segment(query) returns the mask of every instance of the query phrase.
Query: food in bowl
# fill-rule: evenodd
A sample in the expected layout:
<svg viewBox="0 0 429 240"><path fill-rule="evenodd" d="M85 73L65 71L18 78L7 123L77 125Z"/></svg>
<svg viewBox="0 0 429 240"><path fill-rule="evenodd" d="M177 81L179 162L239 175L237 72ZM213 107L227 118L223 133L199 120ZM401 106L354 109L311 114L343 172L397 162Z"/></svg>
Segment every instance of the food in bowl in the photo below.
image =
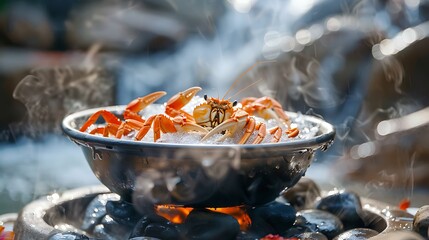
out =
<svg viewBox="0 0 429 240"><path fill-rule="evenodd" d="M270 97L257 98L253 97L244 98L240 102L204 96L203 98L195 95L202 89L198 87L192 87L171 97L165 104L156 106L152 104L165 95L164 91L154 92L142 97L132 100L126 107L121 118L103 108L89 117L85 123L80 127L80 131L92 134L98 134L108 137L131 139L139 141L170 142L183 143L183 141L197 143L215 143L244 144L249 143L253 144L282 142L299 136L300 132L297 123L293 123L279 102ZM106 121L102 125L96 123L100 116ZM160 138L166 133L166 137Z"/></svg>

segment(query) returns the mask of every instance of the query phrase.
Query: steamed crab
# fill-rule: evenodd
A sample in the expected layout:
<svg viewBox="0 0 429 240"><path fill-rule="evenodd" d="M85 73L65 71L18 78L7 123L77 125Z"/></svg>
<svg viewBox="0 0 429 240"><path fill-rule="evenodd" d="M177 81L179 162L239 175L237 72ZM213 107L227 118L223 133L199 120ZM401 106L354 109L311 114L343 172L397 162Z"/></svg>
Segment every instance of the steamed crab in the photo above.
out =
<svg viewBox="0 0 429 240"><path fill-rule="evenodd" d="M261 143L268 133L272 135L271 142L278 142L284 133L291 138L296 137L299 133L298 128L291 128L291 124L280 103L270 97L254 98L244 98L239 105L236 101L232 102L227 99L222 99L204 96L204 101L195 107L191 114L181 109L202 89L199 87L192 87L182 92L179 92L167 101L165 105L165 113L151 115L146 119L139 115L139 112L166 94L164 91L155 92L133 100L127 105L123 115L123 121L112 113L105 110L101 110L92 115L82 126L79 130L85 132L92 125L96 122L99 117L103 117L106 122L104 126L95 128L89 133L93 134L98 133L104 136L113 136L120 138L132 131L136 131L135 140L141 140L152 128L155 142L160 138L161 133L188 132L198 132L204 135L200 141L204 141L216 134L224 134L216 141L221 141L232 136L239 130L244 129L244 133L237 144L242 144L247 143L253 132L257 131L257 136L253 139L252 143L257 144ZM265 119L275 119L278 125L267 130L266 124L256 120L255 116Z"/></svg>

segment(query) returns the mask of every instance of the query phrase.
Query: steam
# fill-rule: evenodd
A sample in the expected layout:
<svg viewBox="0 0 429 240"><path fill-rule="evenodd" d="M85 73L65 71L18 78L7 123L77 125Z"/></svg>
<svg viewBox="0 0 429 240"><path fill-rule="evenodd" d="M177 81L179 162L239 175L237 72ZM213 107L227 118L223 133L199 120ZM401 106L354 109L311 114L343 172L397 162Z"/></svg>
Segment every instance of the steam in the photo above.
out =
<svg viewBox="0 0 429 240"><path fill-rule="evenodd" d="M92 62L95 54L99 46L95 45L83 59L83 65L73 66L63 66L51 68L41 68L32 70L29 75L20 81L13 92L13 97L21 102L25 105L27 112L26 118L23 122L15 124L11 126L16 135L25 135L33 137L37 137L43 134L52 132L59 133L61 122L65 115L80 110L97 106L105 106L113 104L113 79L111 74L100 66Z"/></svg>
<svg viewBox="0 0 429 240"><path fill-rule="evenodd" d="M86 163L78 146L69 143L71 142L62 136L49 134L39 138L39 141L23 138L18 139L15 145L6 147L0 144L1 167L2 173L0 176L0 193L5 193L12 200L18 203L25 203L37 198L41 195L55 190L59 191L70 188L99 183L90 171L88 164ZM11 211L14 209L1 209Z"/></svg>

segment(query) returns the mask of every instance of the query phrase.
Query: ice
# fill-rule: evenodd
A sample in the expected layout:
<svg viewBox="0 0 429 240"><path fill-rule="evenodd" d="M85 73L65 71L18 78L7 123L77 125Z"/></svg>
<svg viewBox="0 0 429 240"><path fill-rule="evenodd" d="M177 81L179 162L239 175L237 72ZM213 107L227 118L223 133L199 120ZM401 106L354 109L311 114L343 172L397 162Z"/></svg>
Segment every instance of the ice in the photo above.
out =
<svg viewBox="0 0 429 240"><path fill-rule="evenodd" d="M163 133L157 142L164 143L196 144L235 144L241 139L244 133L244 128L241 130L237 130L233 136L224 139L222 134L216 134L203 142L201 140L204 135L198 132L185 132L178 129L178 132L174 133ZM282 135L280 142L284 142L293 141L299 139L309 139L315 137L319 131L319 126L316 125L305 120L304 116L299 112L296 117L291 119L291 128L297 128L301 131L298 136L294 138L289 138L286 133ZM266 120L256 116L252 116L256 121L258 123L265 123L267 130L266 136L261 143L270 143L273 137L269 134L268 130L274 127L281 126L283 134L288 128L282 124L279 124L276 119L272 119ZM163 104L158 104L150 105L140 112L143 118L146 119L155 114L164 114L165 110L165 103ZM192 112L194 108L204 102L204 98L196 95L188 104L183 107L183 110L192 115ZM141 141L144 142L154 142L154 136L152 128ZM121 138L128 140L133 140L136 133L136 130ZM247 142L251 144L258 134L258 130L255 130L252 134ZM96 126L93 126L86 131L89 132L96 127L100 127L100 125Z"/></svg>

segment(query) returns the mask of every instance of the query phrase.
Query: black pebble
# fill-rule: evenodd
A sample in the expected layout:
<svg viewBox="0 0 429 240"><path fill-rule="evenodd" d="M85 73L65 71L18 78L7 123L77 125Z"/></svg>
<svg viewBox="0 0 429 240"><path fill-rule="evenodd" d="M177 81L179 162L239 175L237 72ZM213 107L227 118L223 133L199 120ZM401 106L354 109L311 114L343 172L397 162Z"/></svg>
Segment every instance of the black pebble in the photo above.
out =
<svg viewBox="0 0 429 240"><path fill-rule="evenodd" d="M135 225L142 217L135 209L133 205L124 201L108 201L106 204L106 211L109 216L117 222L128 226L135 226Z"/></svg>
<svg viewBox="0 0 429 240"><path fill-rule="evenodd" d="M334 237L343 232L343 225L341 221L334 215L328 212L323 211L315 209L310 209L306 210L302 210L297 213L297 219L295 225L306 227L312 230L312 232L320 232L330 239Z"/></svg>
<svg viewBox="0 0 429 240"><path fill-rule="evenodd" d="M352 229L345 232L341 234L334 238L334 240L347 240L351 239L362 240L370 239L370 238L375 236L379 234L378 232L372 229L364 228L355 228L357 229Z"/></svg>
<svg viewBox="0 0 429 240"><path fill-rule="evenodd" d="M106 214L106 207L107 201L114 200L118 200L119 196L115 194L110 193L108 194L100 194L95 197L88 205L85 211L81 227L82 230L90 232L96 225L100 223L103 218Z"/></svg>
<svg viewBox="0 0 429 240"><path fill-rule="evenodd" d="M240 227L239 224L235 218L227 214L220 213L211 211L204 209L194 209L188 216L184 222L181 227L182 231L186 232L186 239L198 239L211 240L226 239L224 240L232 239L236 239L236 238L240 231Z"/></svg>
<svg viewBox="0 0 429 240"><path fill-rule="evenodd" d="M296 211L291 205L283 203L277 202L271 202L271 203L261 206L249 209L248 213L252 221L252 227L250 228L256 227L261 228L265 227L264 225L268 224L271 228L271 229L267 227L269 231L274 230L274 232L267 232L273 234L280 234L284 232L294 224L296 217ZM259 224L261 226L255 226Z"/></svg>
<svg viewBox="0 0 429 240"><path fill-rule="evenodd" d="M166 219L160 216L154 214L150 215L144 217L138 221L131 234L129 238L144 237L152 237L169 240L170 239L182 239L177 229L177 226Z"/></svg>
<svg viewBox="0 0 429 240"><path fill-rule="evenodd" d="M337 216L342 222L346 231L353 228L364 228L365 224L363 220L364 213L362 209L361 202L359 197L356 193L345 191L336 191L321 199L315 203L315 208L318 209L329 212Z"/></svg>

